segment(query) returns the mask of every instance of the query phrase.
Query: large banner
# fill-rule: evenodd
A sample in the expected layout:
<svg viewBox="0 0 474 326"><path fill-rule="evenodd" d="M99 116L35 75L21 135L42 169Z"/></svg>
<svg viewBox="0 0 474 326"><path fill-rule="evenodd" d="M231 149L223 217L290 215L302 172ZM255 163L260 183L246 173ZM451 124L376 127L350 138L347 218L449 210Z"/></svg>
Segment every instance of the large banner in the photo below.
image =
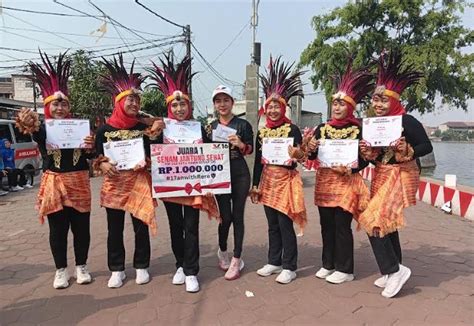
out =
<svg viewBox="0 0 474 326"><path fill-rule="evenodd" d="M216 194L220 194L231 193L230 170L230 155L228 143L207 143L205 144L152 144L151 148L153 197L158 198L203 195L209 192Z"/></svg>

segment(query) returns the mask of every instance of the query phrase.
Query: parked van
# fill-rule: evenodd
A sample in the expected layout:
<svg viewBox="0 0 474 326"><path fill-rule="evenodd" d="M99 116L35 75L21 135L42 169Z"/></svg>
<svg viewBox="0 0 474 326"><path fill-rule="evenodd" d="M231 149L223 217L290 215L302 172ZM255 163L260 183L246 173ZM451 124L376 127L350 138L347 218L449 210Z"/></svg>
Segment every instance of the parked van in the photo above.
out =
<svg viewBox="0 0 474 326"><path fill-rule="evenodd" d="M37 176L41 173L42 165L42 160L37 143L33 141L31 136L22 134L15 126L15 120L10 120L0 119L0 140L7 139L11 142L13 150L15 148L15 162L16 168L24 170L27 178L27 182L33 185L34 177L32 176Z"/></svg>

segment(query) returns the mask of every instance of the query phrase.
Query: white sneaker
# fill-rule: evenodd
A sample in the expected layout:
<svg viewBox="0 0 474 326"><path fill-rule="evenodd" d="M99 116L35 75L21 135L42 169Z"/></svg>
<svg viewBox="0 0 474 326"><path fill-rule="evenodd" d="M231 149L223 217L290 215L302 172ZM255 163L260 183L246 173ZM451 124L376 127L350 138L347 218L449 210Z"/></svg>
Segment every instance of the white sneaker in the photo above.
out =
<svg viewBox="0 0 474 326"><path fill-rule="evenodd" d="M140 285L148 283L150 281L150 277L148 272L147 269L136 269L136 284L138 284Z"/></svg>
<svg viewBox="0 0 474 326"><path fill-rule="evenodd" d="M187 276L185 277L186 291L192 293L198 292L200 288L199 289L199 284L198 280L196 276L192 275L193 276Z"/></svg>
<svg viewBox="0 0 474 326"><path fill-rule="evenodd" d="M79 284L86 284L91 283L92 279L92 278L87 268L87 265L77 265L75 271L76 282Z"/></svg>
<svg viewBox="0 0 474 326"><path fill-rule="evenodd" d="M257 269L257 274L264 277L269 276L273 274L280 273L282 270L282 266L277 266L269 264L267 264L261 268L258 271Z"/></svg>
<svg viewBox="0 0 474 326"><path fill-rule="evenodd" d="M108 282L108 287L111 288L120 288L123 284L123 280L125 280L126 276L125 272L123 271L114 271L111 276Z"/></svg>
<svg viewBox="0 0 474 326"><path fill-rule="evenodd" d="M56 270L53 286L56 289L60 289L67 288L69 285L69 276L68 272L66 268L63 268Z"/></svg>
<svg viewBox="0 0 474 326"><path fill-rule="evenodd" d="M172 284L177 285L181 285L185 283L185 280L186 276L182 267L179 267L174 275L172 280Z"/></svg>
<svg viewBox="0 0 474 326"><path fill-rule="evenodd" d="M340 284L346 282L352 281L354 279L354 275L337 271L326 277L326 281L330 283L336 284Z"/></svg>
<svg viewBox="0 0 474 326"><path fill-rule="evenodd" d="M333 269L329 270L322 267L317 271L315 275L317 278L324 279L330 275L336 270Z"/></svg>
<svg viewBox="0 0 474 326"><path fill-rule="evenodd" d="M391 298L395 296L399 292L403 286L411 276L411 270L408 268L400 264L399 267L399 271L395 273L389 275L387 281L386 286L383 292L382 291L382 296L387 298Z"/></svg>
<svg viewBox="0 0 474 326"><path fill-rule="evenodd" d="M30 184L26 184L22 187L30 189L34 187Z"/></svg>
<svg viewBox="0 0 474 326"><path fill-rule="evenodd" d="M294 280L297 277L296 272L290 270L284 269L280 273L275 280L279 283L283 284L287 284Z"/></svg>
<svg viewBox="0 0 474 326"><path fill-rule="evenodd" d="M14 192L19 191L25 189L22 187L17 185L17 186L11 188L12 191Z"/></svg>
<svg viewBox="0 0 474 326"><path fill-rule="evenodd" d="M229 255L227 251L221 251L219 247L217 254L219 267L219 268L224 271L226 271L229 269L230 265L230 260Z"/></svg>
<svg viewBox="0 0 474 326"><path fill-rule="evenodd" d="M8 191L0 190L0 196L4 196L8 194L9 192Z"/></svg>
<svg viewBox="0 0 474 326"><path fill-rule="evenodd" d="M385 288L387 283L388 275L383 275L383 276L378 278L374 281L374 285L377 287L381 288Z"/></svg>

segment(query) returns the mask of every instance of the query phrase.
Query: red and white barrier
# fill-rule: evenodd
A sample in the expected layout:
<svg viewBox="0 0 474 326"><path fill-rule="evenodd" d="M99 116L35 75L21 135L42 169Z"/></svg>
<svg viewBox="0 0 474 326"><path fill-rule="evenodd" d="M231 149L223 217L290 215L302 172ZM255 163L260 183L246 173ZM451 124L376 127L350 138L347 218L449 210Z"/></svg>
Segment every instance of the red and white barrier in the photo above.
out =
<svg viewBox="0 0 474 326"><path fill-rule="evenodd" d="M452 213L471 220L474 220L474 193L472 192L464 191L450 187L446 187L441 184L443 182L438 182L428 178L421 177L419 188L417 194L417 199L436 207L440 207L447 202L451 202ZM374 167L369 166L360 172L364 179L371 181L374 175Z"/></svg>

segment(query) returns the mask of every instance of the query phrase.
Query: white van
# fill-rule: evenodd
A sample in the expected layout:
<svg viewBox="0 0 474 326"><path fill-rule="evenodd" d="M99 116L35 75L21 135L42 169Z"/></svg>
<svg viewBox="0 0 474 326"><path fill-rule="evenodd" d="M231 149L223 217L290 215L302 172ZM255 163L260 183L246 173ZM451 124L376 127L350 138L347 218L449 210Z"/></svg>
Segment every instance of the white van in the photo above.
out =
<svg viewBox="0 0 474 326"><path fill-rule="evenodd" d="M28 182L33 185L34 177L32 176L37 176L41 173L42 165L42 161L39 149L37 143L33 141L31 136L22 134L15 126L15 120L10 120L0 119L0 140L7 139L11 142L13 150L15 148L15 162L16 168L24 170Z"/></svg>

